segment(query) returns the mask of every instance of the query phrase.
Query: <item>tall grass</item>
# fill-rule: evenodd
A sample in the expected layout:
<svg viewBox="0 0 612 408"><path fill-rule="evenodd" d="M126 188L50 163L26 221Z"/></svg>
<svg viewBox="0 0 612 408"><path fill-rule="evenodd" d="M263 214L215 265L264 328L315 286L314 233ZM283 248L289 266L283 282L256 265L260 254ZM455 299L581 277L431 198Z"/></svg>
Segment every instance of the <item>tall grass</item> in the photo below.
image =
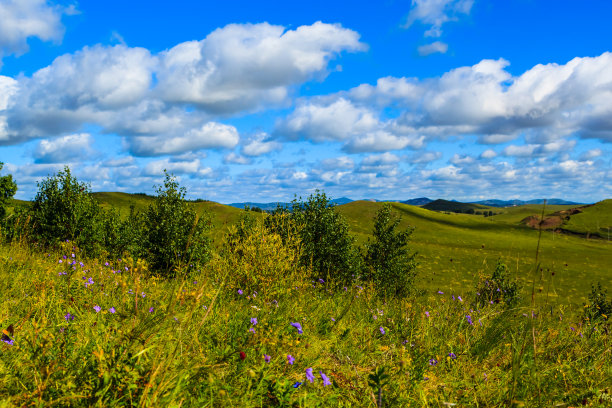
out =
<svg viewBox="0 0 612 408"><path fill-rule="evenodd" d="M307 281L308 272L296 268L290 252L281 253L278 241L264 235L263 229L251 239L235 243L207 266L170 280L150 277L145 263L131 259L85 259L71 243L64 243L60 250L46 253L17 244L0 247L0 327L6 331L0 344L0 401L3 406L204 406L212 407L299 406L417 407L484 406L610 406L612 369L608 320L584 320L581 312L539 304L509 308L503 303L476 308L473 293L435 293L383 302L372 287L355 285L332 292L328 282ZM261 280L243 280L267 268L268 258L249 270L249 257L274 257L278 273L272 286L264 273ZM234 260L240 249L246 262ZM524 346L530 337L537 348Z"/></svg>

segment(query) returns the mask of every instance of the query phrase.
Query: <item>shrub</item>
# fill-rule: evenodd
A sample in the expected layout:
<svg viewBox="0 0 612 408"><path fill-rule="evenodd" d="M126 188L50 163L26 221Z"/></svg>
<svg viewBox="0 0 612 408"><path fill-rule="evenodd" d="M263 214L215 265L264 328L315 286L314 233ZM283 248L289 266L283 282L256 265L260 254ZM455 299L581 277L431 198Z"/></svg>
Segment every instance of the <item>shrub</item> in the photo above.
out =
<svg viewBox="0 0 612 408"><path fill-rule="evenodd" d="M143 227L143 251L146 259L153 270L163 275L174 276L177 270L190 264L196 265L205 263L210 259L211 245L207 233L210 229L210 220L199 218L195 211L185 199L186 191L184 187L180 187L175 178L166 172L163 186L158 187L154 203L150 205L144 216Z"/></svg>
<svg viewBox="0 0 612 408"><path fill-rule="evenodd" d="M379 294L386 296L405 296L411 291L416 273L415 253L411 253L407 246L413 229L409 229L402 231L396 231L402 217L392 215L391 204L385 203L375 216L373 235L375 241L366 243L365 269L364 279L373 282Z"/></svg>
<svg viewBox="0 0 612 408"><path fill-rule="evenodd" d="M3 220L6 214L6 206L10 200L15 194L17 190L17 185L13 180L11 174L0 177L0 221ZM5 164L0 161L0 172Z"/></svg>
<svg viewBox="0 0 612 408"><path fill-rule="evenodd" d="M89 185L79 182L71 173L70 168L66 167L54 176L49 177L38 183L38 191L28 214L30 218L29 228L31 234L30 238L40 242L44 245L52 245L65 240L70 240L83 250L87 252L94 253L98 250L102 239L100 225L101 208L97 202L90 193Z"/></svg>
<svg viewBox="0 0 612 408"><path fill-rule="evenodd" d="M612 300L607 300L607 290L602 289L600 281L596 285L592 284L591 294L589 296L589 304L585 305L585 316L591 320L601 319L608 320L611 315L612 317Z"/></svg>
<svg viewBox="0 0 612 408"><path fill-rule="evenodd" d="M354 238L350 235L347 222L343 216L335 210L334 206L324 193L318 191L314 194L310 195L306 201L293 200L292 205L291 218L298 230L302 248L300 260L301 265L311 269L314 279L330 280L339 286L350 282L358 276L361 264L361 258L358 250L354 244Z"/></svg>
<svg viewBox="0 0 612 408"><path fill-rule="evenodd" d="M143 257L143 234L144 218L142 214L136 211L133 205L130 208L130 212L127 218L122 219L116 209L112 209L105 211L102 219L103 245L106 252L113 258L120 258L126 255L136 258Z"/></svg>
<svg viewBox="0 0 612 408"><path fill-rule="evenodd" d="M476 288L476 306L481 307L493 303L503 303L508 307L516 305L520 300L520 289L518 284L515 280L511 280L509 274L509 269L506 264L498 260L494 271L491 277L483 281L481 279Z"/></svg>

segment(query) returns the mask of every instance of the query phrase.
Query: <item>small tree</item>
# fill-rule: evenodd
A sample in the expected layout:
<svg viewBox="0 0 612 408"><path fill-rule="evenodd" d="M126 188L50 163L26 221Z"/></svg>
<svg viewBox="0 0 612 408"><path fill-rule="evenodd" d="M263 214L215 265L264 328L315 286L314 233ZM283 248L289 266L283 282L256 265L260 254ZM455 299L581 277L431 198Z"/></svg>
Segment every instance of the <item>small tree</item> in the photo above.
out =
<svg viewBox="0 0 612 408"><path fill-rule="evenodd" d="M6 207L11 198L14 196L17 190L17 185L13 180L11 174L0 177L0 221L3 220L6 214ZM5 164L0 161L0 172Z"/></svg>
<svg viewBox="0 0 612 408"><path fill-rule="evenodd" d="M509 277L509 269L506 264L498 260L494 271L491 277L480 282L476 288L476 306L482 307L492 303L499 303L503 302L507 307L511 307L517 304L520 300L520 288L517 282Z"/></svg>
<svg viewBox="0 0 612 408"><path fill-rule="evenodd" d="M416 253L411 253L407 245L414 229L408 229L401 231L397 231L401 218L392 214L390 203L385 203L375 216L373 235L375 241L366 243L365 269L364 279L373 282L378 292L384 296L404 296L411 291L413 282L416 275L416 264L415 259Z"/></svg>
<svg viewBox="0 0 612 408"><path fill-rule="evenodd" d="M89 185L79 182L71 173L70 168L66 167L54 176L49 177L38 183L38 190L30 210L32 238L46 245L50 245L65 240L71 240L83 250L95 252L98 248L101 240L100 219L101 209L98 203L90 193Z"/></svg>
<svg viewBox="0 0 612 408"><path fill-rule="evenodd" d="M358 275L360 267L360 255L354 244L354 238L350 235L347 222L343 216L337 212L333 205L325 194L317 190L314 194L310 195L306 201L293 200L292 205L291 218L299 233L302 249L300 262L304 266L312 269L314 279L332 280L335 284L339 285L351 282Z"/></svg>
<svg viewBox="0 0 612 408"><path fill-rule="evenodd" d="M164 184L157 189L157 196L153 204L149 206L144 216L143 244L144 254L151 267L157 272L163 275L172 276L182 267L192 264L202 264L210 260L210 239L206 234L210 228L210 220L203 220L197 216L196 212L185 199L186 189L178 184L175 177L165 172Z"/></svg>

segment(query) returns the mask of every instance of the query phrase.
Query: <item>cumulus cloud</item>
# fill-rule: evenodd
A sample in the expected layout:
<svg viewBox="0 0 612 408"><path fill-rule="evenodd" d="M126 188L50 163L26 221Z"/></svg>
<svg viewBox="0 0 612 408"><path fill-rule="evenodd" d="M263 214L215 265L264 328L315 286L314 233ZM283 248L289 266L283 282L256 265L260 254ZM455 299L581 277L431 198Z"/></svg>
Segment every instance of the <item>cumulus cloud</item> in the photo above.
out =
<svg viewBox="0 0 612 408"><path fill-rule="evenodd" d="M494 150L490 149L488 149L486 150L480 154L480 158L483 159L492 159L496 157L497 155L497 154Z"/></svg>
<svg viewBox="0 0 612 408"><path fill-rule="evenodd" d="M431 27L425 32L425 36L432 37L440 37L442 34L442 26L449 21L456 21L461 14L469 14L471 10L474 0L412 0L412 6L405 23L402 27L408 28L418 21Z"/></svg>
<svg viewBox="0 0 612 408"><path fill-rule="evenodd" d="M439 53L443 54L447 52L448 48L448 44L438 41L433 43L420 46L417 49L419 55L423 56L427 56L435 53Z"/></svg>
<svg viewBox="0 0 612 408"><path fill-rule="evenodd" d="M190 174L197 173L200 168L200 160L184 161L173 161L169 159L164 159L147 163L143 170L143 175L150 176L162 176L165 170L170 173L179 174Z"/></svg>
<svg viewBox="0 0 612 408"><path fill-rule="evenodd" d="M270 140L270 136L266 132L262 132L255 135L245 142L241 149L242 154L252 157L259 156L275 151L280 150L282 146L278 141Z"/></svg>
<svg viewBox="0 0 612 408"><path fill-rule="evenodd" d="M40 141L35 150L33 156L36 163L59 163L80 162L90 159L93 152L91 146L93 139L90 134L86 133L68 135L53 139L47 139Z"/></svg>
<svg viewBox="0 0 612 408"><path fill-rule="evenodd" d="M137 156L154 156L179 153L207 148L233 148L238 144L239 138L238 130L232 126L214 122L209 122L200 127L191 129L183 135L174 135L170 137L166 135L133 137L128 140L129 148L132 153Z"/></svg>
<svg viewBox="0 0 612 408"><path fill-rule="evenodd" d="M254 109L265 103L279 103L285 100L289 91L288 87L308 80L317 74L324 74L331 58L343 51L359 51L365 49L365 45L359 41L358 33L340 26L318 22L312 25L286 31L284 27L267 24L232 24L216 30L201 41L194 41L180 44L161 55L161 67L157 75L159 82L158 89L164 99L174 102L194 104L207 111L226 113Z"/></svg>
<svg viewBox="0 0 612 408"><path fill-rule="evenodd" d="M242 156L233 152L231 152L225 156L223 160L224 164L235 164L244 165L253 163L251 158Z"/></svg>
<svg viewBox="0 0 612 408"><path fill-rule="evenodd" d="M3 55L15 54L20 55L27 52L29 48L27 42L28 38L36 37L43 41L59 42L64 34L64 28L61 22L62 15L75 13L74 7L65 7L50 4L47 0L0 0L0 43L0 68L2 64L1 59Z"/></svg>

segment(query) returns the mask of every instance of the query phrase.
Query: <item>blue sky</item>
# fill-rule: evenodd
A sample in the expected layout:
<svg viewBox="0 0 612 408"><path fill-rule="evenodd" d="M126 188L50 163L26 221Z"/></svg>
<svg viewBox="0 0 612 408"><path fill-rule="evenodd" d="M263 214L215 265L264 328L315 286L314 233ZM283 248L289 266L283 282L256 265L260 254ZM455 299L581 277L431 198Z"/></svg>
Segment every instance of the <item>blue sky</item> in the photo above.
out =
<svg viewBox="0 0 612 408"><path fill-rule="evenodd" d="M18 198L31 199L36 191L36 182L68 165L79 178L90 183L94 191L153 192L166 169L177 175L191 196L222 202L286 200L321 189L333 197L407 199L422 196L463 200L558 197L587 203L612 197L612 33L609 23L612 7L609 1L457 0L311 1L307 2L265 1L204 2L0 0L0 159L19 184Z"/></svg>

